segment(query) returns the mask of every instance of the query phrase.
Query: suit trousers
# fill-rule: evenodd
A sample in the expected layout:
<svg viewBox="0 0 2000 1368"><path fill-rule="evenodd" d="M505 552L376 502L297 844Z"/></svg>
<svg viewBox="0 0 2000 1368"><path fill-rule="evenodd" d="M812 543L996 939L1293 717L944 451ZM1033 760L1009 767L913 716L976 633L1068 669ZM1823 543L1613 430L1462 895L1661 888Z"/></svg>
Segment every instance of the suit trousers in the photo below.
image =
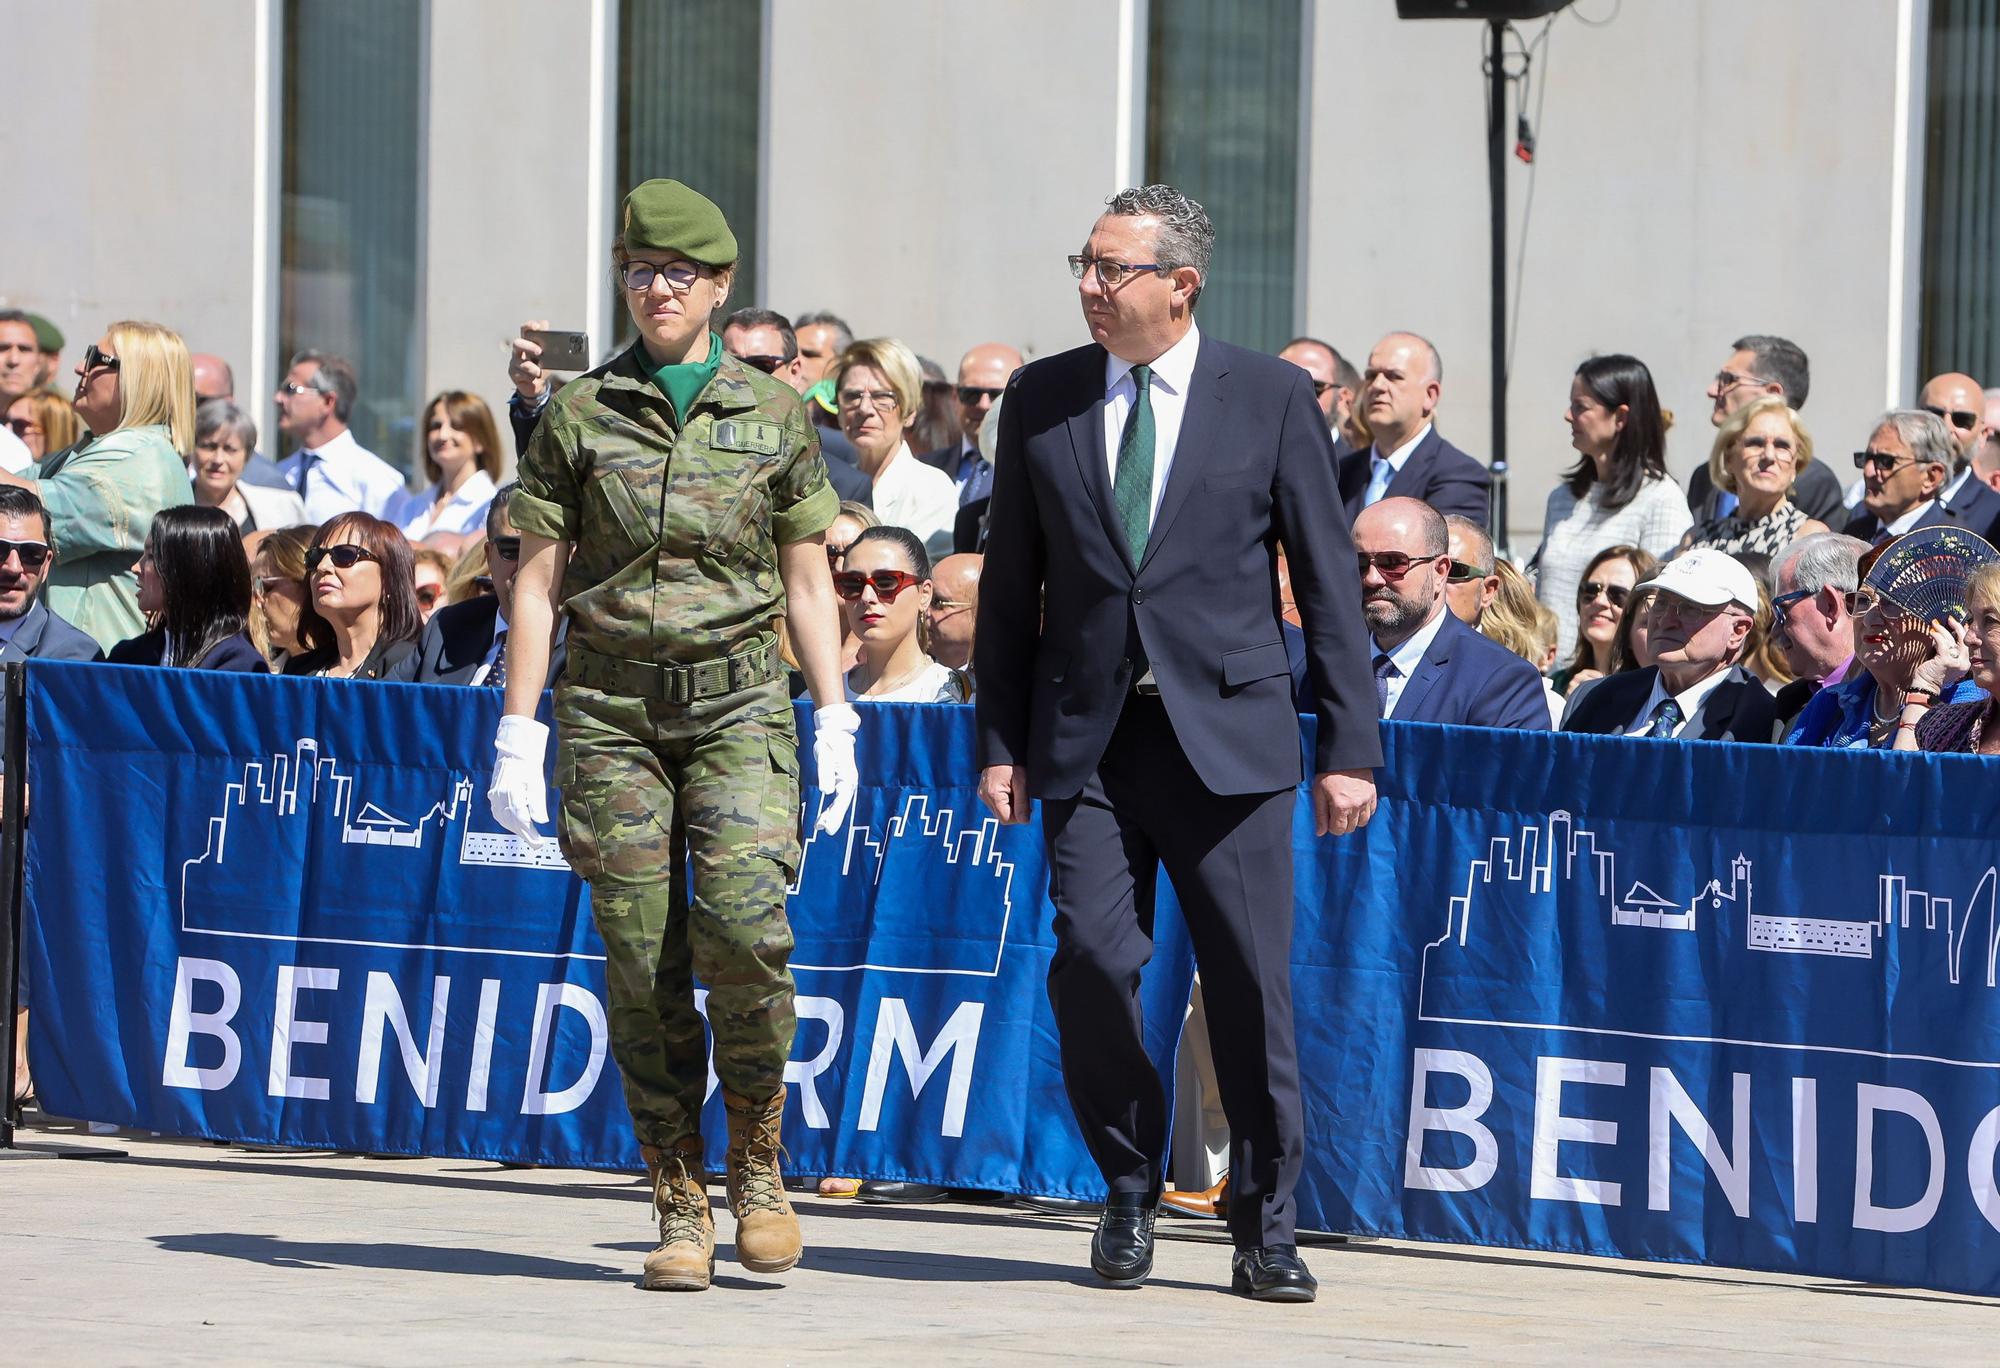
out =
<svg viewBox="0 0 2000 1368"><path fill-rule="evenodd" d="M1057 945L1048 977L1066 1086L1083 1138L1113 1193L1160 1194L1168 1125L1164 1085L1144 1048L1139 972L1151 957L1157 876L1162 862L1182 905L1200 972L1217 1079L1230 1133L1230 1230L1238 1248L1294 1242L1294 1193L1304 1154L1290 975L1293 883L1291 836L1295 791L1221 796L1206 789L1184 754L1158 697L1131 695L1098 768L1075 797L1042 801Z"/></svg>

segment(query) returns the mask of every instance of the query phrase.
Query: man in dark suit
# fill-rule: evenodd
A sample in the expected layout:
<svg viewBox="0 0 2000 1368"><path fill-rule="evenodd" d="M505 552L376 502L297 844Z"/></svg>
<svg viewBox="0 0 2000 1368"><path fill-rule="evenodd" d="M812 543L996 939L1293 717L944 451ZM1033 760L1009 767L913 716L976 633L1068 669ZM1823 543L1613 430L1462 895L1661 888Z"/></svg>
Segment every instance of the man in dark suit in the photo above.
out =
<svg viewBox="0 0 2000 1368"><path fill-rule="evenodd" d="M2000 533L2000 496L1975 472L1975 460L1985 442L1984 394L1976 380L1960 372L1935 376L1921 388L1916 407L1944 421L1958 450L1951 473L1938 499L1960 522L1992 544Z"/></svg>
<svg viewBox="0 0 2000 1368"><path fill-rule="evenodd" d="M1795 411L1803 408L1811 385L1808 357L1795 343L1779 336L1754 334L1741 337L1732 344L1732 352L1704 392L1712 404L1711 423L1719 429L1737 410L1762 397L1778 396ZM1810 518L1838 528L1847 518L1842 475L1821 462L1811 462L1800 470L1789 497ZM1723 515L1734 508L1735 496L1714 487L1706 461L1691 473L1688 483L1688 501L1696 526Z"/></svg>
<svg viewBox="0 0 2000 1368"><path fill-rule="evenodd" d="M1362 509L1389 496L1422 500L1443 515L1460 515L1485 528L1489 521L1491 478L1486 468L1442 438L1431 422L1441 394L1441 361L1433 344L1415 334L1398 332L1383 338L1370 354L1363 378L1362 409L1374 439L1371 448L1354 451L1339 461L1339 491L1350 522Z"/></svg>
<svg viewBox="0 0 2000 1368"><path fill-rule="evenodd" d="M1362 566L1361 585L1364 613L1370 627L1375 688L1383 716L1403 721L1547 730L1551 711L1539 672L1526 660L1467 626L1448 608L1446 590L1451 563L1445 519L1421 501L1390 497L1364 509L1354 522L1353 537Z"/></svg>
<svg viewBox="0 0 2000 1368"><path fill-rule="evenodd" d="M1349 361L1328 343L1317 338L1303 336L1294 339L1279 351L1279 356L1305 369L1311 378L1317 399L1334 435L1336 458L1343 458L1359 449L1359 443L1350 440L1349 434L1355 432L1352 415L1362 387L1361 377Z"/></svg>
<svg viewBox="0 0 2000 1368"><path fill-rule="evenodd" d="M1091 1267L1113 1284L1136 1284L1151 1270L1153 1213L1163 1186L1165 1090L1143 1046L1138 973L1150 954L1156 872L1163 860L1181 901L1199 962L1231 1141L1233 1288L1261 1300L1310 1301L1316 1286L1295 1249L1293 1195L1304 1147L1288 967L1292 896L1291 822L1301 762L1275 587L1274 543L1285 544L1319 702L1313 801L1321 833L1352 832L1373 813L1380 742L1368 677L1352 541L1336 516L1330 435L1305 374L1290 363L1205 338L1193 324L1214 236L1203 208L1167 185L1116 194L1071 263L1094 344L1028 364L1003 399L975 649L982 798L1003 822L1021 822L1040 798L1058 935L1049 978L1068 1090L1081 1132L1110 1189L1092 1246Z"/></svg>
<svg viewBox="0 0 2000 1368"><path fill-rule="evenodd" d="M437 609L419 638L416 651L404 657L386 677L397 682L505 687L504 666L508 617L520 547L519 535L511 522L507 505L516 486L512 481L496 491L486 516L486 545L493 592ZM566 665L566 618L558 621L546 684L552 688Z"/></svg>
<svg viewBox="0 0 2000 1368"><path fill-rule="evenodd" d="M1634 596L1657 589L1648 611L1648 643L1658 662L1652 667L1605 676L1573 690L1562 724L1562 731L1644 737L1770 743L1774 738L1776 707L1770 692L1739 664L1760 599L1750 570L1724 552L1704 548L1683 553L1634 590Z"/></svg>
<svg viewBox="0 0 2000 1368"><path fill-rule="evenodd" d="M1959 448L1946 421L1922 409L1897 409L1884 414L1859 457L1863 460L1864 488L1862 507L1846 525L1846 534L1874 543L1930 526L1959 526L1990 541L2000 534L2000 496L1974 478L1963 481L1954 500L1943 497Z"/></svg>
<svg viewBox="0 0 2000 1368"><path fill-rule="evenodd" d="M1006 383L1023 363L1019 350L1004 343L982 343L968 350L961 359L954 394L960 427L957 440L940 449L920 454L918 459L954 478L961 507L991 496L992 465L980 448L980 431L989 411L1005 390Z"/></svg>
<svg viewBox="0 0 2000 1368"><path fill-rule="evenodd" d="M105 656L95 639L50 610L39 598L39 590L55 564L56 552L49 541L47 513L37 493L23 485L0 485L0 664L29 659L99 661ZM4 724L6 703L0 692L0 724Z"/></svg>

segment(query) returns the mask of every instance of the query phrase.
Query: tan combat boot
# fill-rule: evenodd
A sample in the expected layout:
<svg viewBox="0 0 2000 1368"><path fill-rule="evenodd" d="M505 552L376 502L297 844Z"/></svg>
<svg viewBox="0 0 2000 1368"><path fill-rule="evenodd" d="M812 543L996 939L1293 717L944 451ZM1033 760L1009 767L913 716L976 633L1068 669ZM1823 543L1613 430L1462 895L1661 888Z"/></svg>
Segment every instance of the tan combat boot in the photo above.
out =
<svg viewBox="0 0 2000 1368"><path fill-rule="evenodd" d="M654 1205L658 1215L661 1244L646 1256L641 1286L647 1290L699 1291L709 1289L712 1277L716 1243L698 1137L693 1142L668 1150L642 1145L642 1151L652 1183Z"/></svg>
<svg viewBox="0 0 2000 1368"><path fill-rule="evenodd" d="M736 1247L739 1262L752 1272L771 1273L786 1271L798 1263L802 1250L799 1222L788 1201L779 1168L780 1126L785 1097L782 1089L764 1103L753 1103L728 1092L724 1093L729 1139L726 1167L727 1201L737 1220Z"/></svg>

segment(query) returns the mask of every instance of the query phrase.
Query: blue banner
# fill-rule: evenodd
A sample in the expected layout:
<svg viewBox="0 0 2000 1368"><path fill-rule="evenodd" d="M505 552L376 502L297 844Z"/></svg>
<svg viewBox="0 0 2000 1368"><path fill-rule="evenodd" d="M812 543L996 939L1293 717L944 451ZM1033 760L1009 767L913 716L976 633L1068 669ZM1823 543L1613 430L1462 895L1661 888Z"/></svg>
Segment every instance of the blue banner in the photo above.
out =
<svg viewBox="0 0 2000 1368"><path fill-rule="evenodd" d="M1349 1232L1760 1268L2000 1294L2000 939L1993 840L2000 793L1990 761L1388 725L1381 811L1360 839L1317 841L1300 803L1294 969L1308 1143L1301 1224ZM482 799L498 699L470 691L36 663L30 670L29 933L37 1083L50 1111L217 1138L593 1166L637 1165L604 1031L602 964L584 890L555 857L495 830ZM791 903L801 1010L784 1138L797 1170L1081 1196L1102 1192L1069 1118L1043 984L1052 943L1038 828L998 828L978 809L967 711L887 706L864 710L862 797L847 831L808 842ZM1169 1069L1192 967L1178 915L1164 907L1145 988L1154 1057Z"/></svg>

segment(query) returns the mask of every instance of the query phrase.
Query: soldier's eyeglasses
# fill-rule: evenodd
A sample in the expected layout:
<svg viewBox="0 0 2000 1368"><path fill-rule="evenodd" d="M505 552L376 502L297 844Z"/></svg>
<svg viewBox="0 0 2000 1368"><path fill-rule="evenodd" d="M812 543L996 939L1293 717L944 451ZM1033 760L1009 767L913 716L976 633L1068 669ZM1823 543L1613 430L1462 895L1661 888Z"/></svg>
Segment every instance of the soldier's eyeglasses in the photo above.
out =
<svg viewBox="0 0 2000 1368"><path fill-rule="evenodd" d="M623 263L618 269L620 280L626 288L635 292L643 292L649 290L657 277L663 278L674 293L686 293L700 277L701 273L698 267L684 262L677 262L661 268L644 261L634 260Z"/></svg>
<svg viewBox="0 0 2000 1368"><path fill-rule="evenodd" d="M492 552L500 559L510 563L517 563L520 557L521 541L520 536L497 536L489 539L488 545Z"/></svg>
<svg viewBox="0 0 2000 1368"><path fill-rule="evenodd" d="M363 547L349 544L314 547L305 555L308 574L314 573L322 562L330 559L336 567L343 570L350 569L362 561L380 562L380 557Z"/></svg>
<svg viewBox="0 0 2000 1368"><path fill-rule="evenodd" d="M909 572L884 568L865 573L857 571L840 571L832 576L835 589L841 598L852 601L859 599L865 588L872 587L878 598L884 601L892 601L905 590L921 582L917 576Z"/></svg>

